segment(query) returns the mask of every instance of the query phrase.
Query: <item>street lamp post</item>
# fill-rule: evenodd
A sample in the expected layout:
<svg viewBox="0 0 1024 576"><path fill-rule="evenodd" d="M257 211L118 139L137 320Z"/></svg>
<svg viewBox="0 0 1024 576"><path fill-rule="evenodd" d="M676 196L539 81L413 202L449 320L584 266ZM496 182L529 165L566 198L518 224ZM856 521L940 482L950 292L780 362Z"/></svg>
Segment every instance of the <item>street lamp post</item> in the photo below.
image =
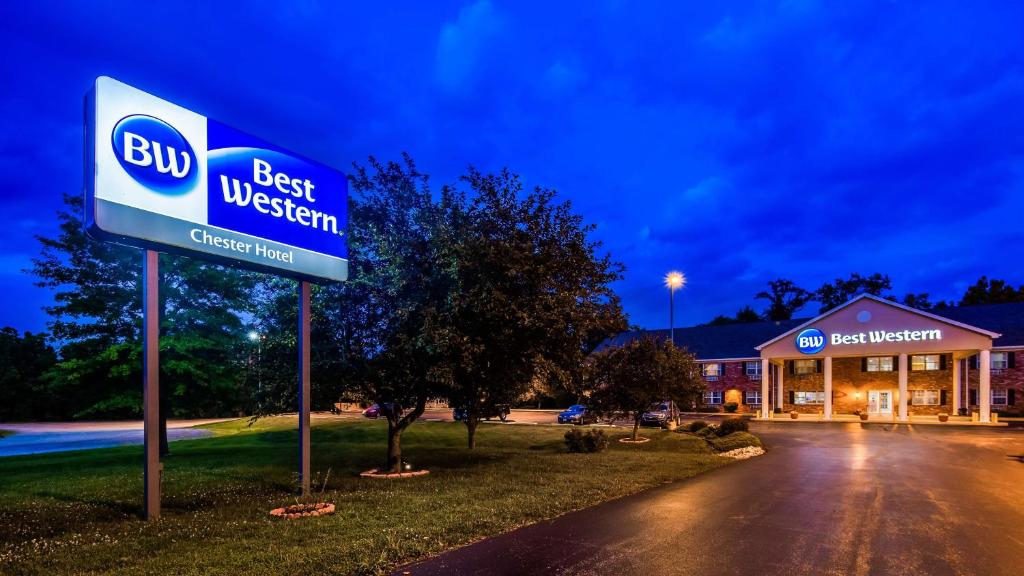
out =
<svg viewBox="0 0 1024 576"><path fill-rule="evenodd" d="M676 271L671 271L665 277L665 286L669 289L670 297L670 340L675 345L674 334L674 292L678 289L683 287L686 283L686 278L683 273Z"/></svg>
<svg viewBox="0 0 1024 576"><path fill-rule="evenodd" d="M263 335L255 331L249 331L248 338L257 344L257 361L256 366L258 381L257 386L258 394L262 392L262 382L261 359Z"/></svg>

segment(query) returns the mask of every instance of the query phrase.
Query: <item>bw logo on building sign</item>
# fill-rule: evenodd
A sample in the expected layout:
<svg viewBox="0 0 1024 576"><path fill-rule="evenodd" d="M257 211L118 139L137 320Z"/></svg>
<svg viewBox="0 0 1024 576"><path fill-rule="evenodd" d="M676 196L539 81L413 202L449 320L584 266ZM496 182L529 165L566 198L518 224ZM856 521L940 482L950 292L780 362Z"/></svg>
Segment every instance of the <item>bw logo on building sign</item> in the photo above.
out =
<svg viewBox="0 0 1024 576"><path fill-rule="evenodd" d="M815 354L820 352L826 347L826 336L821 330L814 328L810 328L804 330L797 334L796 339L796 347L798 351L804 354Z"/></svg>
<svg viewBox="0 0 1024 576"><path fill-rule="evenodd" d="M94 172L87 179L87 227L94 235L142 247L183 252L247 267L307 279L344 280L347 276L347 180L344 173L307 159L110 78L99 77L87 101L88 156Z"/></svg>

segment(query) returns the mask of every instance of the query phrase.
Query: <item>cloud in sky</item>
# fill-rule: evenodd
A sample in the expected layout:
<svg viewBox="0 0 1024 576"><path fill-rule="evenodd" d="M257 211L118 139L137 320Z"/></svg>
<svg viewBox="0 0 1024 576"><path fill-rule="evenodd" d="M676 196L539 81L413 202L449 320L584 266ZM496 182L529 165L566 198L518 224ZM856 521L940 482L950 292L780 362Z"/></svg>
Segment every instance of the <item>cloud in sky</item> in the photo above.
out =
<svg viewBox="0 0 1024 576"><path fill-rule="evenodd" d="M696 322L739 309L772 277L789 277L808 288L851 272L889 272L899 291L925 291L951 299L983 273L1024 284L1014 251L1024 240L1020 218L1024 176L1024 41L1018 30L1024 8L1011 3L935 3L928 7L879 1L824 3L794 0L727 4L605 2L582 9L561 3L478 1L377 6L328 3L64 3L59 9L36 2L7 6L0 36L6 89L0 96L0 165L6 177L0 195L6 221L31 223L0 229L0 240L14 254L33 254L32 233L53 234L60 194L81 189L81 98L95 75L108 74L341 169L371 154L388 159L408 150L436 184L453 181L468 163L490 171L507 165L533 185L553 186L598 228L596 235L628 270L618 288L634 323L664 325L667 315L661 278L670 269L684 269L691 281L681 296L683 322ZM0 323L37 330L45 319L37 310L49 298L24 275L3 274L0 285L27 305L4 309Z"/></svg>

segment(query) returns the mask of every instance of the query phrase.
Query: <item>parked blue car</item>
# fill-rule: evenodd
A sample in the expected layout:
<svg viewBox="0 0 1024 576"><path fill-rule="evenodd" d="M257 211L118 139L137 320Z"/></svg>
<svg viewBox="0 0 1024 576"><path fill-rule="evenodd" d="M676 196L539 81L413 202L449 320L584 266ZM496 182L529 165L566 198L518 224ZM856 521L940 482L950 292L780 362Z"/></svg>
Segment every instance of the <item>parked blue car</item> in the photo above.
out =
<svg viewBox="0 0 1024 576"><path fill-rule="evenodd" d="M598 421L597 416L584 405L572 405L567 410L558 414L558 423L562 424L564 423L579 424L594 423Z"/></svg>

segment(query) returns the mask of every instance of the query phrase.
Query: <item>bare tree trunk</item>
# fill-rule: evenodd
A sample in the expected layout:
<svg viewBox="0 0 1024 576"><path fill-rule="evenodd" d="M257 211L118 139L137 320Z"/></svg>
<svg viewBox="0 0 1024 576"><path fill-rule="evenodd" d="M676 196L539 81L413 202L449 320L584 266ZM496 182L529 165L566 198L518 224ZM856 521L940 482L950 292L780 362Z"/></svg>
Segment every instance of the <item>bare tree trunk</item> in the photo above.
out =
<svg viewBox="0 0 1024 576"><path fill-rule="evenodd" d="M388 440L387 457L385 471L389 473L394 473L401 472L401 465L402 461L401 454L401 435L405 426L400 426L398 422L389 417L388 420Z"/></svg>
<svg viewBox="0 0 1024 576"><path fill-rule="evenodd" d="M638 431L640 422L640 418L639 416L634 419L634 424L632 434L632 440L635 441L638 439Z"/></svg>
<svg viewBox="0 0 1024 576"><path fill-rule="evenodd" d="M480 420L478 416L472 415L468 415L465 422L468 434L468 449L474 449L476 445L476 431Z"/></svg>

